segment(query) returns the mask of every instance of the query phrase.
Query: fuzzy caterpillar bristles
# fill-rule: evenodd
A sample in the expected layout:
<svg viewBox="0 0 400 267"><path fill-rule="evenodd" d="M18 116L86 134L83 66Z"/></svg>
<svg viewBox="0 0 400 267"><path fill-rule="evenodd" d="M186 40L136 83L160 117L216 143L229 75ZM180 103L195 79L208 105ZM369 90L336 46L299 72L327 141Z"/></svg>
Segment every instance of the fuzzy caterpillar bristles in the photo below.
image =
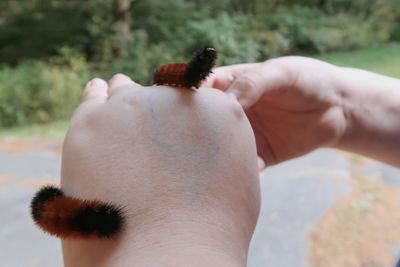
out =
<svg viewBox="0 0 400 267"><path fill-rule="evenodd" d="M59 188L52 186L45 186L38 191L32 200L30 205L32 218L39 227L46 232L63 239L85 239L94 237L103 238L109 238L117 234L123 228L124 220L122 209L112 204L106 203L96 200L86 200L65 196Z"/></svg>
<svg viewBox="0 0 400 267"><path fill-rule="evenodd" d="M154 77L154 83L158 85L169 85L179 87L184 87L189 88L193 87L198 88L200 84L212 71L211 71L215 64L217 56L217 52L215 48L209 47L205 47L197 52L191 60L187 64L183 63L168 64L160 66L156 71Z"/></svg>

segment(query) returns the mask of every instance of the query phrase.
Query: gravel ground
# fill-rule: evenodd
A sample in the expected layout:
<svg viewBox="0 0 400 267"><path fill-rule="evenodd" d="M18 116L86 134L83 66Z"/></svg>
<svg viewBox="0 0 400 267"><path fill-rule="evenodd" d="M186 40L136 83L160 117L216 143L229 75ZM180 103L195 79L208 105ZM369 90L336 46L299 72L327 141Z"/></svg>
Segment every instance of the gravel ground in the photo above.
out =
<svg viewBox="0 0 400 267"><path fill-rule="evenodd" d="M255 234L252 241L248 264L251 267L269 266L274 267L309 267L308 260L308 233L318 221L334 204L336 199L350 190L347 181L349 177L349 163L343 154L332 150L320 150L307 156L273 167L262 173L261 180L263 201L261 213Z"/></svg>
<svg viewBox="0 0 400 267"><path fill-rule="evenodd" d="M350 164L349 157L342 153L332 150L319 150L307 156L270 168L261 174L261 180L263 199L261 216L252 243L249 258L249 267L269 266L274 267L311 267L307 261L308 253L308 233L318 221L334 204L336 199L342 196L351 190L348 184ZM31 152L0 152L0 217L0 267L53 267L62 266L61 248L58 240L45 235L34 226L29 216L29 203L33 194L38 186L51 182L57 183L60 169L60 155L50 150ZM400 185L399 170L377 163L369 168L373 171L382 173L386 182L396 185Z"/></svg>

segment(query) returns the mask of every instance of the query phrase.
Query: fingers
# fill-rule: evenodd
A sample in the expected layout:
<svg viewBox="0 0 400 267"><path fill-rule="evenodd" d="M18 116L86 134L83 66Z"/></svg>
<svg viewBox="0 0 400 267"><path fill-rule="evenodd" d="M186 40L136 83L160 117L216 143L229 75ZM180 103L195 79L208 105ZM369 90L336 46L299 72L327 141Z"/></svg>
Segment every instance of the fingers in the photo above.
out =
<svg viewBox="0 0 400 267"><path fill-rule="evenodd" d="M107 82L102 79L98 78L94 78L86 84L86 85L83 92L83 101L86 101L95 99L106 100L108 96L108 86Z"/></svg>
<svg viewBox="0 0 400 267"><path fill-rule="evenodd" d="M113 94L116 89L121 88L127 86L141 86L141 85L135 82L129 77L123 74L119 73L117 74L116 74L109 80L108 85L109 86L108 91L108 95L110 96Z"/></svg>
<svg viewBox="0 0 400 267"><path fill-rule="evenodd" d="M284 71L280 67L273 63L267 61L264 63L248 70L235 78L235 79L226 91L228 93L233 93L237 98L239 102L245 110L249 108L253 105L259 100L261 96L275 91L283 88L289 84L289 79L285 75Z"/></svg>
<svg viewBox="0 0 400 267"><path fill-rule="evenodd" d="M271 92L284 86L290 80L284 74L280 65L277 60L269 60L265 62L259 63L240 64L216 68L212 71L214 72L202 85L222 90L235 95L244 109L247 109L257 102L263 94Z"/></svg>
<svg viewBox="0 0 400 267"><path fill-rule="evenodd" d="M99 78L95 78L89 81L86 85L83 91L83 102L91 100L100 100L106 101L111 95L115 89L129 85L137 86L141 86L133 81L131 78L123 74L115 74L108 82L108 83L104 80Z"/></svg>
<svg viewBox="0 0 400 267"><path fill-rule="evenodd" d="M207 87L219 89L224 91L230 86L234 79L233 73L228 69L228 70L223 67L219 68L216 68L213 72L202 84L203 87Z"/></svg>
<svg viewBox="0 0 400 267"><path fill-rule="evenodd" d="M261 64L262 63L248 63L246 64L239 64L227 66L220 67L213 69L213 73L203 82L202 86L206 87L210 87L226 91L235 79L235 77L240 76L244 72Z"/></svg>
<svg viewBox="0 0 400 267"><path fill-rule="evenodd" d="M255 102L256 103L263 93L263 75L257 70L252 70L254 71L249 71L235 79L226 92L235 95L237 99L242 106L245 110L252 106Z"/></svg>

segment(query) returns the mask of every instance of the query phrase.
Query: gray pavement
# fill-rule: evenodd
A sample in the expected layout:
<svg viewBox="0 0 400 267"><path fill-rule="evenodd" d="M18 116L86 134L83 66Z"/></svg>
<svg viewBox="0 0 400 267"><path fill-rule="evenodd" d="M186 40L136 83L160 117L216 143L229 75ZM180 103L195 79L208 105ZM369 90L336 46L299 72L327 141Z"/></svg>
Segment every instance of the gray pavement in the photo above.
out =
<svg viewBox="0 0 400 267"><path fill-rule="evenodd" d="M32 197L36 189L34 185L50 182L52 181L57 183L60 170L60 156L50 151L43 152L17 153L8 153L0 152L0 212L1 216L0 225L0 267L55 267L62 266L61 249L59 240L46 235L35 227L30 217L29 204Z"/></svg>
<svg viewBox="0 0 400 267"><path fill-rule="evenodd" d="M308 263L308 233L319 220L334 204L335 200L350 190L347 181L349 177L349 163L342 153L331 150L319 150L307 156L270 168L261 174L262 198L262 208L255 234L252 241L248 264L249 267L311 267Z"/></svg>
<svg viewBox="0 0 400 267"><path fill-rule="evenodd" d="M344 154L333 150L319 150L307 156L270 168L261 175L261 180L263 199L261 216L252 243L249 258L249 267L312 267L307 263L308 251L308 233L318 221L334 204L336 199L342 196L351 189L348 184L350 169L349 160ZM60 164L60 155L49 151L25 153L12 153L0 152L0 210L1 214L0 227L0 267L53 267L62 266L62 261L59 240L45 235L34 226L29 216L29 203L35 190L35 185L58 180ZM387 182L395 185L400 184L400 170L379 163L375 163L369 166L371 172L375 172Z"/></svg>

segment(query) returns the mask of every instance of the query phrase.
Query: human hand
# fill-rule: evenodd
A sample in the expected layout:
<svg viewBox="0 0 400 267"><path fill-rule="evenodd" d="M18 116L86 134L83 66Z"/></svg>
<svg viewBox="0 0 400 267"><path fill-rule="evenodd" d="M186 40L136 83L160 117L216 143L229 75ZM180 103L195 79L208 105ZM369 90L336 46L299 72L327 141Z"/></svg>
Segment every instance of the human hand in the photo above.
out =
<svg viewBox="0 0 400 267"><path fill-rule="evenodd" d="M243 64L216 68L213 75L204 83L205 86L214 87L235 95L245 110L255 134L258 154L269 166L292 158L300 156L322 146L334 146L345 132L346 128L346 121L342 104L342 95L335 79L338 67L313 59L293 56L269 60L261 63Z"/></svg>
<svg viewBox="0 0 400 267"><path fill-rule="evenodd" d="M200 266L235 266L239 260L243 266L247 255L247 248L257 220L260 203L255 140L249 123L237 100L215 89L203 88L196 91L162 86L143 87L124 75L116 75L107 84L104 80L95 79L88 83L84 92L84 101L77 109L72 119L63 147L62 176L61 186L66 195L87 199L97 199L123 206L127 216L126 225L118 240L63 240L64 261L66 266L144 266L146 259L156 266L165 265L181 266L169 259L189 262L192 267L197 261ZM193 259L192 255L197 255L200 259ZM218 259L223 254L225 259ZM178 250L181 258L177 257Z"/></svg>

